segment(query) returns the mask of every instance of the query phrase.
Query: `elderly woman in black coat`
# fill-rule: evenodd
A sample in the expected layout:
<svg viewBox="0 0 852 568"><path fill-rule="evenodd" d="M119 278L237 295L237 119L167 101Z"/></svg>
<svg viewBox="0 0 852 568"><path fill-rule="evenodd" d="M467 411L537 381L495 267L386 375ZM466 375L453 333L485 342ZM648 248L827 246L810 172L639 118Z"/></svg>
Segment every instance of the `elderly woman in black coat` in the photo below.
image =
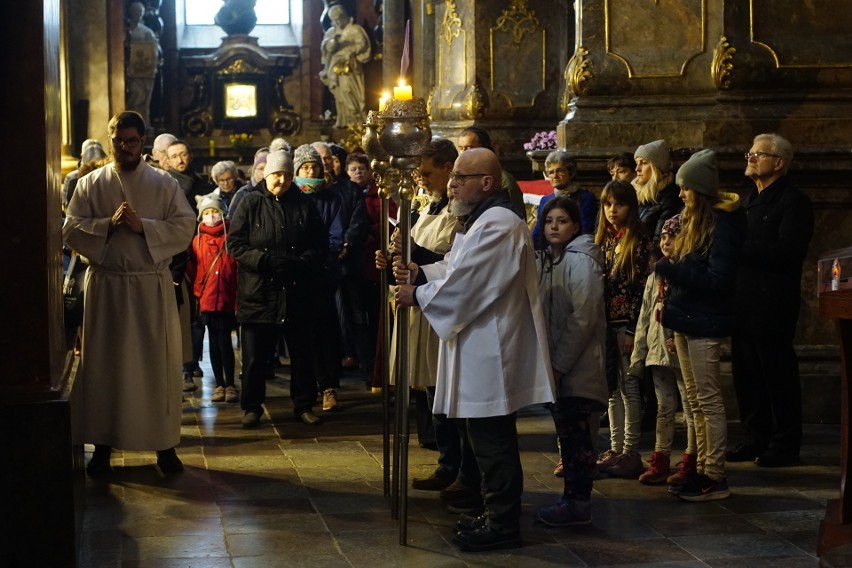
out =
<svg viewBox="0 0 852 568"><path fill-rule="evenodd" d="M241 324L243 365L241 405L245 413L242 423L246 428L259 425L265 399L265 370L274 353L279 332L283 332L288 346L291 362L290 393L295 413L305 424L312 425L320 422L312 409L318 398L312 359L312 327L311 307L315 304L318 285L321 280L327 248L327 232L315 206L293 183L293 161L283 150L268 154L265 172L265 191L248 193L234 214L227 242L228 248L239 264L237 304L237 317Z"/></svg>

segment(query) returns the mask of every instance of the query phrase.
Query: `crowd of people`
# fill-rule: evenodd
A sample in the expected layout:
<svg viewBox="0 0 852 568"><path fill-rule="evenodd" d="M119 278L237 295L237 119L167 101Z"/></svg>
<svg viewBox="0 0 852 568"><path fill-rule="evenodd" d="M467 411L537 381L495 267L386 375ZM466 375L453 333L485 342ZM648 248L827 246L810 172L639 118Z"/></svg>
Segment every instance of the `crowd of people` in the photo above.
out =
<svg viewBox="0 0 852 568"><path fill-rule="evenodd" d="M656 140L608 160L611 179L599 194L577 186L577 163L566 150L552 151L544 165L554 192L542 199L531 231L513 181L492 151L488 132L476 127L463 131L457 144L439 137L423 149L416 179L426 201L412 222L412 263L401 262L402 236L394 232L386 255L381 252L378 191L367 156L321 142L296 147L279 138L256 153L248 179L240 186L240 171L233 162L221 161L211 168L211 184L193 170L190 145L166 133L154 139L151 156L143 156L146 127L139 114L123 111L110 120L111 157L89 140L79 172L66 183L64 239L88 264L79 374L83 441L96 447L87 469L92 476L109 471L111 449L155 450L163 472L179 472L183 467L174 449L180 439L180 390L193 391L205 332L215 384L210 401L241 404L243 428L257 427L263 419L266 387L280 355L290 358L290 394L296 418L310 427L322 422L314 409L319 402L326 413L341 408L336 397L344 367L356 366L371 386L376 365L381 271L389 272L396 309L409 309L409 385L423 392L420 426L431 431L439 462L431 476L412 480L414 489L438 492L451 511L462 513L453 542L465 551L519 547L523 480L516 425L517 411L534 404L547 404L554 420L563 493L554 504L536 511L538 521L557 528L591 523L592 483L604 476L636 478L643 484L662 485L685 502L728 498L727 461L753 460L761 467L782 467L797 463L802 438L798 364L792 344L798 312L802 266L813 229L811 202L786 178L793 154L790 142L775 134L758 134L744 158L755 189L744 196L721 190L715 152L699 149L675 170L667 141ZM720 347L731 337L734 380L746 443L729 449L720 375ZM688 434L681 461L673 463L675 413L681 407ZM643 420L655 424L655 446L647 465L637 448ZM237 377L232 332L238 328L243 371ZM596 447L602 415L609 426L610 446Z"/></svg>

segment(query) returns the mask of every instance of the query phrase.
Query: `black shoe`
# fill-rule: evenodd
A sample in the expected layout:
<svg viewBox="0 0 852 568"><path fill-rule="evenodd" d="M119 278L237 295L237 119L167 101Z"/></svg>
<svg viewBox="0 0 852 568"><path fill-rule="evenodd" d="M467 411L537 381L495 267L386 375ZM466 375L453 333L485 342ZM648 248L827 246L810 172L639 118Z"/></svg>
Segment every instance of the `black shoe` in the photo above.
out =
<svg viewBox="0 0 852 568"><path fill-rule="evenodd" d="M157 451L157 464L163 473L177 473L183 471L183 465L176 453L174 448L161 451Z"/></svg>
<svg viewBox="0 0 852 568"><path fill-rule="evenodd" d="M438 447L436 443L434 442L420 442L418 447L425 449L433 451L438 451Z"/></svg>
<svg viewBox="0 0 852 568"><path fill-rule="evenodd" d="M754 462L757 466L771 468L792 466L798 464L800 460L798 453L782 450L770 448L755 458Z"/></svg>
<svg viewBox="0 0 852 568"><path fill-rule="evenodd" d="M95 449L93 453L92 457L86 467L87 473L91 476L97 476L105 474L109 472L111 468L110 462L111 452L111 447L106 445L95 445Z"/></svg>
<svg viewBox="0 0 852 568"><path fill-rule="evenodd" d="M199 366L196 366L192 373L192 376L198 378L203 377L203 372Z"/></svg>
<svg viewBox="0 0 852 568"><path fill-rule="evenodd" d="M300 420L306 425L311 426L315 426L321 424L321 419L315 415L312 411L305 411L299 415Z"/></svg>
<svg viewBox="0 0 852 568"><path fill-rule="evenodd" d="M257 410L251 410L245 412L244 416L241 422L243 427L248 428L253 428L259 426L262 412Z"/></svg>
<svg viewBox="0 0 852 568"><path fill-rule="evenodd" d="M739 462L752 461L759 455L762 453L763 449L760 447L750 443L742 443L727 451L726 454L726 461L733 462Z"/></svg>
<svg viewBox="0 0 852 568"><path fill-rule="evenodd" d="M504 534L499 533L489 527L482 527L469 531L459 531L451 541L463 551L476 552L505 549L519 548L522 545L519 530Z"/></svg>
<svg viewBox="0 0 852 568"><path fill-rule="evenodd" d="M427 478L414 478L412 482L412 488L415 489L425 491L442 491L451 485L454 480L450 478L446 478L438 477L434 474Z"/></svg>
<svg viewBox="0 0 852 568"><path fill-rule="evenodd" d="M487 517L487 513L483 512L480 516L474 516L463 514L456 523L456 530L460 532L475 530L486 526Z"/></svg>

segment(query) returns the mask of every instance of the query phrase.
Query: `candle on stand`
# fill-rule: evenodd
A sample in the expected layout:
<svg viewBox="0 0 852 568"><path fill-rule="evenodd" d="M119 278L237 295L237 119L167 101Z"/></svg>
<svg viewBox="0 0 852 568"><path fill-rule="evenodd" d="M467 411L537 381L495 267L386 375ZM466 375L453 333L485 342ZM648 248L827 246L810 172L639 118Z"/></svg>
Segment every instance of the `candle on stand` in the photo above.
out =
<svg viewBox="0 0 852 568"><path fill-rule="evenodd" d="M409 101L413 99L412 90L412 86L406 85L404 79L400 79L399 85L393 88L393 96L395 100L400 101Z"/></svg>
<svg viewBox="0 0 852 568"><path fill-rule="evenodd" d="M379 105L378 109L380 113L387 102L390 98L390 94L386 91L383 91L380 99L379 100Z"/></svg>

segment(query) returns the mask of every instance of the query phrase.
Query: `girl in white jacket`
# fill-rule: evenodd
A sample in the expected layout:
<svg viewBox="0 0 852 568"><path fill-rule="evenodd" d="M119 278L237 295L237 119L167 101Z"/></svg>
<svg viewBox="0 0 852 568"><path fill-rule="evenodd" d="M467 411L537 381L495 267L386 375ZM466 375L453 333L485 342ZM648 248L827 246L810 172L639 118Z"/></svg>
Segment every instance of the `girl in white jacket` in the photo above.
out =
<svg viewBox="0 0 852 568"><path fill-rule="evenodd" d="M656 273L651 273L647 280L634 340L634 346L627 374L638 378L642 376L645 368L651 368L658 407L657 412L655 447L649 467L639 478L640 483L650 485L682 485L695 473L697 450L694 423L674 345L673 332L664 328L661 321L663 305L668 287L666 279ZM687 430L687 446L678 470L672 474L670 468L670 455L673 441L675 416L678 392L682 403ZM660 247L664 257L670 257L673 252L675 238L680 231L679 214L663 222Z"/></svg>
<svg viewBox="0 0 852 568"><path fill-rule="evenodd" d="M564 475L564 489L562 497L556 504L538 510L536 518L547 525L559 527L591 523L590 502L596 458L590 427L590 415L607 407L608 391L605 376L605 342L606 320L603 285L604 255L590 235L580 235L580 211L575 201L566 197L557 197L548 202L542 211L541 238L545 241L537 255L540 294L547 323L551 361L557 392L557 401L550 407L559 439Z"/></svg>

